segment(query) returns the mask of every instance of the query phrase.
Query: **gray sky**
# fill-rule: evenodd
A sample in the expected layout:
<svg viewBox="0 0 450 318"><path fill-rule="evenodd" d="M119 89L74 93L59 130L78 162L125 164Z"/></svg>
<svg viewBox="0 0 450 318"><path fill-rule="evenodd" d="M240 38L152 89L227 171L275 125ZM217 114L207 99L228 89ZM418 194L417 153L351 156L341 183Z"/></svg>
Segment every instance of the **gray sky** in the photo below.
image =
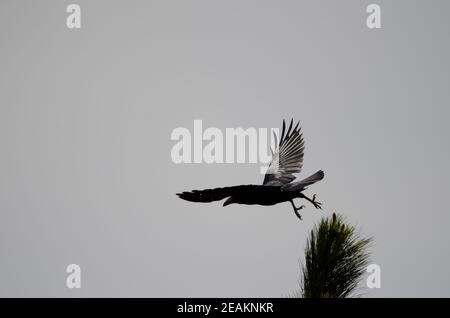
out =
<svg viewBox="0 0 450 318"><path fill-rule="evenodd" d="M382 289L366 291L366 297L419 296L450 296L449 207L446 200L450 186L449 101L450 64L449 1L376 1L382 8L382 30L369 30L365 25L367 1L179 1L77 1L82 11L82 29L70 31L65 25L67 1L1 1L0 9L0 296L42 296L234 297L285 296L296 290L306 237L313 224L334 211L344 214L351 223L361 226L363 234L375 236L372 261L381 266ZM193 120L202 119L205 127L279 127L283 118L301 119L306 145L303 177L323 168L326 179L307 190L325 204L323 213L309 206L303 211L304 223L297 220L289 203L268 207L189 203L178 199L174 193L190 189L263 182L259 164L174 164L171 160L171 131L178 126L193 129ZM82 289L67 290L65 267L72 262L82 266Z"/></svg>

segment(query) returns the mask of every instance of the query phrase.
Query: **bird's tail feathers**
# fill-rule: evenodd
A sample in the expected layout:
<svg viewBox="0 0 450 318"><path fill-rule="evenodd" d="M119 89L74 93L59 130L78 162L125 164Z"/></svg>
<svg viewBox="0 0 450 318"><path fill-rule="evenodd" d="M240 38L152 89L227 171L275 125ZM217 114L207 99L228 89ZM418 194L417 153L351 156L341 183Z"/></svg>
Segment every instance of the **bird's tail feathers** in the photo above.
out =
<svg viewBox="0 0 450 318"><path fill-rule="evenodd" d="M324 171L320 170L318 171L312 175L300 181L290 183L284 186L283 185L283 190L288 191L294 191L303 190L308 186L313 184L323 179L324 177Z"/></svg>

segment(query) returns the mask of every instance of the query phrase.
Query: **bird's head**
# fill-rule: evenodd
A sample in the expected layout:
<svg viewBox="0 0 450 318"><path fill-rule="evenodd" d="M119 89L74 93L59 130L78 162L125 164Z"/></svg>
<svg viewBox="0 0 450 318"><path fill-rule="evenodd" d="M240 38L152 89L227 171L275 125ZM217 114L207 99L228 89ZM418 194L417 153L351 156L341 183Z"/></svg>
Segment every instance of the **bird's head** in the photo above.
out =
<svg viewBox="0 0 450 318"><path fill-rule="evenodd" d="M233 203L235 203L235 200L234 202L233 197L230 197L228 198L224 201L223 206L225 206L229 205Z"/></svg>

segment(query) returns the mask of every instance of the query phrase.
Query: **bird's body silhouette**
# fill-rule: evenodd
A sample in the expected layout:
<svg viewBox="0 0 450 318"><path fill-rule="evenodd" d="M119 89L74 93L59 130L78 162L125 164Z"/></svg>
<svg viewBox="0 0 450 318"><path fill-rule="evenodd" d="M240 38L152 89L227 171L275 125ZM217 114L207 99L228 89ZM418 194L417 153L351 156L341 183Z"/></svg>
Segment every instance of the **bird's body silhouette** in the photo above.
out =
<svg viewBox="0 0 450 318"><path fill-rule="evenodd" d="M286 133L286 127L284 119L280 141L275 151L272 151L272 160L267 171L262 185L242 185L202 190L193 190L189 192L176 193L180 198L188 201L197 202L206 202L219 201L227 198L222 206L226 206L233 203L251 205L260 205L269 206L284 202L290 202L298 218L302 219L301 215L297 212L305 206L296 207L293 200L296 198L306 199L313 204L315 208L321 209L321 203L316 201L316 195L311 199L302 193L306 187L323 179L325 173L321 170L300 181L295 181L294 173L299 173L303 167L304 147L304 142L299 123L292 129L293 123L292 119Z"/></svg>

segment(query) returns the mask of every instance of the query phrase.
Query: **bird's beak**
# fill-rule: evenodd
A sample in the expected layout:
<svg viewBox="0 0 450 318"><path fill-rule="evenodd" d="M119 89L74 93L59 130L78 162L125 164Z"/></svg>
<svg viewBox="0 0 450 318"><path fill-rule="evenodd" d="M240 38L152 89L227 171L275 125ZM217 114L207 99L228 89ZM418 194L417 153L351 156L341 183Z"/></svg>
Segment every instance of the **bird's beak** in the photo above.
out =
<svg viewBox="0 0 450 318"><path fill-rule="evenodd" d="M230 197L228 198L224 201L223 206L226 206L230 204L234 203L234 202L232 198L233 197Z"/></svg>

